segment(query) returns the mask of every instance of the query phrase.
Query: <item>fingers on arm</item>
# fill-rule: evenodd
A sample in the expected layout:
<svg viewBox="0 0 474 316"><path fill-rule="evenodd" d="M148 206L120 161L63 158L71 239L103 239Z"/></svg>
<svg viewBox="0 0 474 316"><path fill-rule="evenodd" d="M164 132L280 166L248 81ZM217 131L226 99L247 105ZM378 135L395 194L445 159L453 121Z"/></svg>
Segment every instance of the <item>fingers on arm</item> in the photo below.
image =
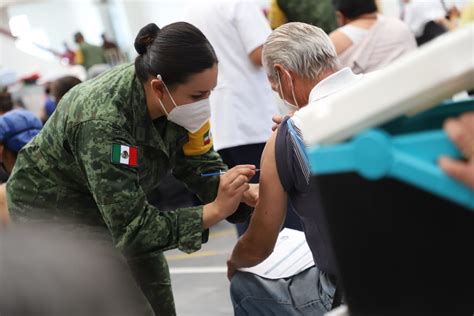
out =
<svg viewBox="0 0 474 316"><path fill-rule="evenodd" d="M470 187L474 189L474 168L469 164L464 162L451 159L447 157L442 157L439 162L441 168L450 176L464 183Z"/></svg>

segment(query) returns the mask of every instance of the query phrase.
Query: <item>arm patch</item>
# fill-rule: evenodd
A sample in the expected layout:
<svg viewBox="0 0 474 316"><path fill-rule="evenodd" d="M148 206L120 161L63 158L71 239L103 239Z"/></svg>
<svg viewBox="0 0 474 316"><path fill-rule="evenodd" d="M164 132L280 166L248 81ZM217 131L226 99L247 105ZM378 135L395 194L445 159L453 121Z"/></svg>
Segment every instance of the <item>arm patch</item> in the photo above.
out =
<svg viewBox="0 0 474 316"><path fill-rule="evenodd" d="M201 155L207 153L211 149L213 145L213 141L211 132L210 127L210 123L208 120L198 131L194 133L188 133L188 141L183 147L183 151L186 156L196 156Z"/></svg>

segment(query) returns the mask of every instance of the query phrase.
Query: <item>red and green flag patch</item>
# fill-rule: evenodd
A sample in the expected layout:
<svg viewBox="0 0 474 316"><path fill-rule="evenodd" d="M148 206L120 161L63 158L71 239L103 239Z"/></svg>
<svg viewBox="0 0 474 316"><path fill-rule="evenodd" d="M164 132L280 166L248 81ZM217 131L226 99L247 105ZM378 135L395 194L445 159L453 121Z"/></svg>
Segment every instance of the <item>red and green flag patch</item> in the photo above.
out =
<svg viewBox="0 0 474 316"><path fill-rule="evenodd" d="M212 137L211 136L211 131L209 130L204 134L203 139L204 145L209 145L211 142Z"/></svg>
<svg viewBox="0 0 474 316"><path fill-rule="evenodd" d="M111 159L112 163L125 165L129 166L134 167L138 166L138 152L137 147L117 144L113 144L112 147L112 155Z"/></svg>

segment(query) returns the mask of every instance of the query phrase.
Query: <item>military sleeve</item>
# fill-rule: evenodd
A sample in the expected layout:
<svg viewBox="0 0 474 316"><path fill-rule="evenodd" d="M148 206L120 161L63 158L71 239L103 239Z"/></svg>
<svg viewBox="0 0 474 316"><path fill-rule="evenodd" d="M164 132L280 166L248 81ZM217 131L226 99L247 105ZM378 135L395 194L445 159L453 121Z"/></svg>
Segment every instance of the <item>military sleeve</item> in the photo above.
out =
<svg viewBox="0 0 474 316"><path fill-rule="evenodd" d="M223 162L220 156L213 148L212 136L210 130L210 123L208 122L197 132L193 134L189 133L187 143L177 152L173 167L173 172L175 176L186 184L191 191L198 195L198 196L203 203L210 203L216 198L219 184L220 176L203 177L202 174L217 172L227 170L227 166ZM232 223L241 223L246 221L252 214L253 208L241 202L236 211L226 219Z"/></svg>
<svg viewBox="0 0 474 316"><path fill-rule="evenodd" d="M216 198L219 184L219 176L209 177L202 177L201 174L223 171L227 171L227 166L222 161L220 155L211 148L208 152L195 156L186 156L181 149L178 151L173 170L173 174L187 186L191 191L197 195L202 202L206 204L211 202Z"/></svg>
<svg viewBox="0 0 474 316"><path fill-rule="evenodd" d="M123 251L127 256L137 257L157 251L162 251L176 247L185 252L189 253L200 249L202 237L202 207L183 208L172 212L161 212L147 202L146 196L139 184L139 177L136 166L140 161L139 152L134 146L134 139L126 132L110 123L98 120L92 120L73 127L68 133L68 138L76 158L87 180L88 187L93 196L117 247ZM119 160L116 159L117 148Z"/></svg>

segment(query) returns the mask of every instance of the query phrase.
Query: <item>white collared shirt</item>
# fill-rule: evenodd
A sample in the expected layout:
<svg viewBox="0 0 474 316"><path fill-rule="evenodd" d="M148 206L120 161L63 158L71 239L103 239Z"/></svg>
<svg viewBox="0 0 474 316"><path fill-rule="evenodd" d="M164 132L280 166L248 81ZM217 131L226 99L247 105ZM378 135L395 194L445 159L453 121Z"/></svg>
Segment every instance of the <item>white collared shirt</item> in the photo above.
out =
<svg viewBox="0 0 474 316"><path fill-rule="evenodd" d="M318 83L311 91L309 97L309 102L307 106L314 106L316 102L328 96L338 92L346 88L359 81L364 75L358 75L354 74L350 68L346 67L329 76Z"/></svg>
<svg viewBox="0 0 474 316"><path fill-rule="evenodd" d="M324 99L330 96L348 88L357 83L366 75L360 74L357 75L353 73L351 69L346 67L321 80L311 91L309 97L309 103L303 108L316 106L323 107L324 105ZM301 111L296 111L292 119L293 123L300 128L299 121L300 123L299 116Z"/></svg>

